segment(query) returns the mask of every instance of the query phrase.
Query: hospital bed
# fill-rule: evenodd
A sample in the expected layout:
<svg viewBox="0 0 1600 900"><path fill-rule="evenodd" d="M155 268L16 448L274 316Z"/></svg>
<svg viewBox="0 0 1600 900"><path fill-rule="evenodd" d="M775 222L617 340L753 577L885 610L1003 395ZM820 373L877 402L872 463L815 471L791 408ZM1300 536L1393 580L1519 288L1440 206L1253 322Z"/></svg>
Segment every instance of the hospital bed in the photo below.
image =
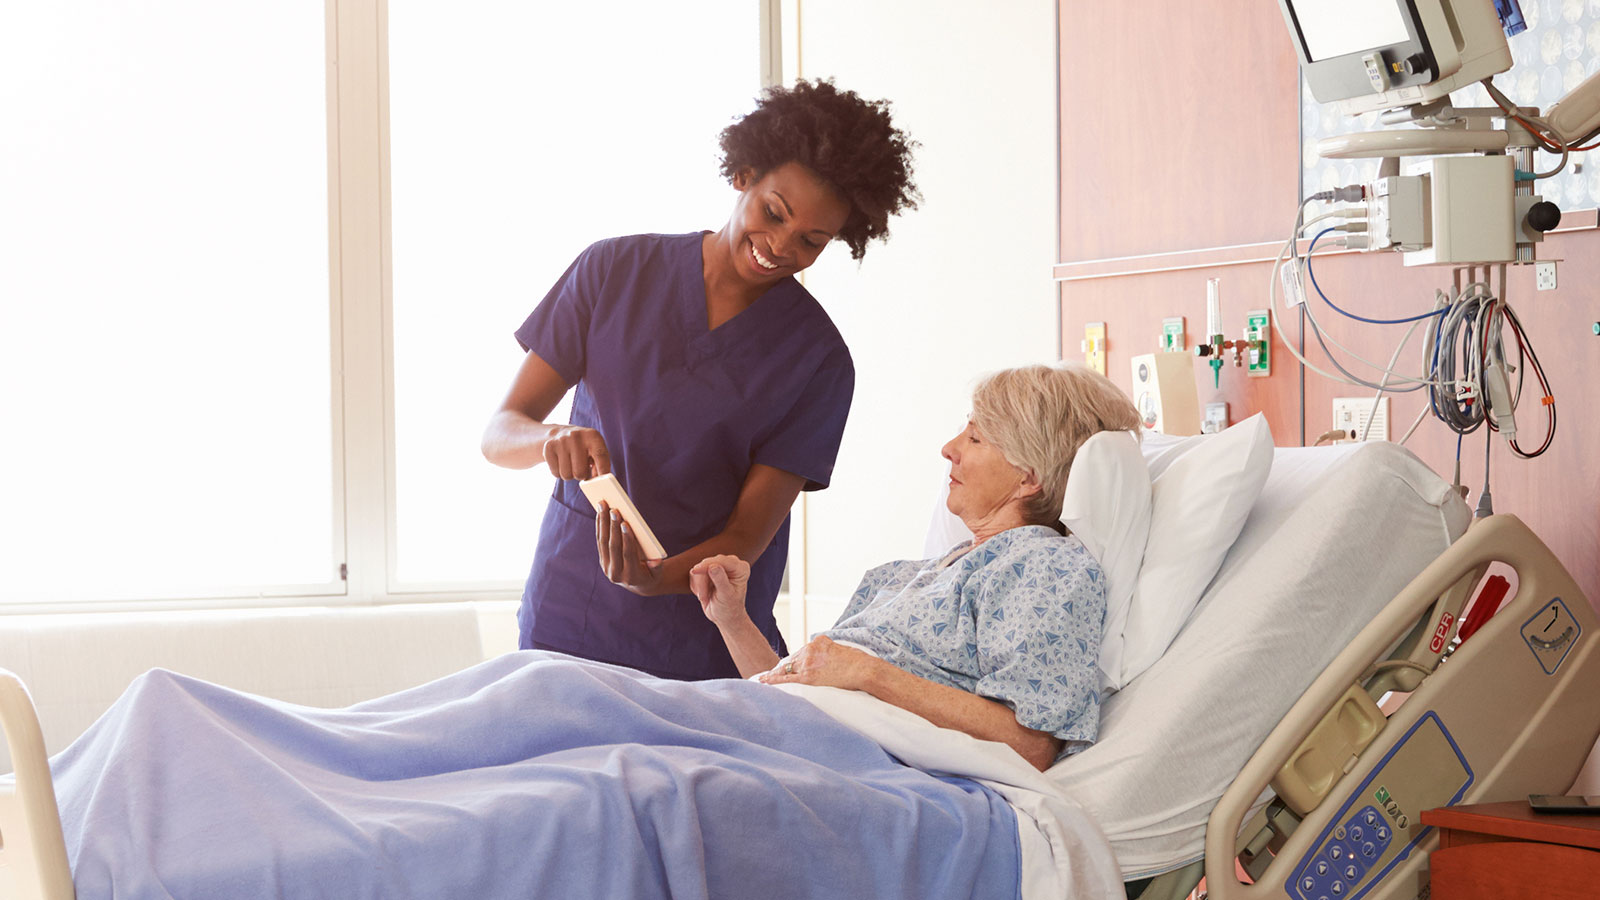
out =
<svg viewBox="0 0 1600 900"><path fill-rule="evenodd" d="M1512 516L1493 517L1474 524L1460 498L1410 454L1390 444L1372 443L1333 448L1277 450L1266 488L1206 592L1165 656L1104 704L1099 743L1059 763L1032 785L1084 810L1096 833L1066 844L1066 868L1094 869L1108 846L1128 896L1160 898L1185 896L1204 871L1211 897L1413 898L1426 883L1426 857L1436 837L1418 821L1422 808L1566 791L1600 732L1600 709L1591 700L1599 678L1589 636L1596 626L1589 603L1549 551ZM0 796L0 875L15 897L58 899L74 896L44 746L23 685L0 675L0 718L18 773ZM1489 562L1502 562L1515 571L1517 586L1498 614L1458 648L1449 639L1467 598ZM1068 895L1067 883L1038 870L1023 878L1025 898ZM1033 832L1021 834L1023 864L1038 868L1049 852ZM1079 821L1052 824L1037 804L1024 819L1043 832L1083 827ZM1411 697L1387 718L1372 701L1393 691ZM889 750L915 764L920 736ZM891 722L884 740L892 742L906 722ZM1236 877L1237 865L1249 872L1254 885Z"/></svg>

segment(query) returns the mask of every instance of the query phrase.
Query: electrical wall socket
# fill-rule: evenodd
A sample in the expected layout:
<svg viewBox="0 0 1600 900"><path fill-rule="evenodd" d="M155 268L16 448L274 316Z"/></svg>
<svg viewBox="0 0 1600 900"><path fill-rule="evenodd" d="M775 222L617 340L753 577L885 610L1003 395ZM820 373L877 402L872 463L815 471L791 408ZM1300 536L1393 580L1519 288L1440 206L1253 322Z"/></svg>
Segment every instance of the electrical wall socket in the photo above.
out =
<svg viewBox="0 0 1600 900"><path fill-rule="evenodd" d="M1389 397L1380 398L1375 406L1372 398L1333 398L1333 428L1353 434L1352 440L1361 440L1364 433L1368 440L1389 440ZM1367 422L1371 417L1370 430Z"/></svg>
<svg viewBox="0 0 1600 900"><path fill-rule="evenodd" d="M1557 289L1557 266L1555 261L1540 261L1535 263L1535 277L1536 289L1542 291Z"/></svg>
<svg viewBox="0 0 1600 900"><path fill-rule="evenodd" d="M1204 407L1204 416L1201 427L1201 433L1206 434L1220 433L1228 428L1230 424L1228 403L1224 401L1212 401L1206 403Z"/></svg>

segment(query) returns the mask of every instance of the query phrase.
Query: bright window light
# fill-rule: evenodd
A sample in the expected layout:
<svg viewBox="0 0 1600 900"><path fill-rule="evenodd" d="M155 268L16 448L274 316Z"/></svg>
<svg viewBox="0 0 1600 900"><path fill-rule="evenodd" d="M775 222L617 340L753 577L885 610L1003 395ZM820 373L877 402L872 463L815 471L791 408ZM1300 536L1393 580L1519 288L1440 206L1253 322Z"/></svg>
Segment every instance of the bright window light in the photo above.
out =
<svg viewBox="0 0 1600 900"><path fill-rule="evenodd" d="M523 357L512 333L579 252L595 240L616 235L720 228L734 196L719 174L716 138L723 127L752 107L759 88L758 4L743 0L673 4L628 0L603 4L498 2L427 3L393 0L388 4L395 411L397 590L462 585L519 586L527 574L551 481L544 467L514 472L487 464L478 450L482 429L504 396ZM566 402L553 417L564 421Z"/></svg>
<svg viewBox="0 0 1600 900"><path fill-rule="evenodd" d="M76 0L70 3L9 3L0 8L0 384L0 602L298 593L335 589L325 62L325 13L322 3L245 4L174 0L158 3Z"/></svg>

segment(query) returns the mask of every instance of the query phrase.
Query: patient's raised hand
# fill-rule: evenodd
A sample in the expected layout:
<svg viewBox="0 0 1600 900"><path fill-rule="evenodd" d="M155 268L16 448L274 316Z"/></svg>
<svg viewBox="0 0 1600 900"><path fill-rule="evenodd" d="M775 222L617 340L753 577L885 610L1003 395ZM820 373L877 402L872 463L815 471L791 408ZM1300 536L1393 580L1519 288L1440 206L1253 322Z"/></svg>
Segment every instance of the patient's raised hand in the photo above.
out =
<svg viewBox="0 0 1600 900"><path fill-rule="evenodd" d="M750 564L734 555L718 555L702 560L689 571L690 588L699 601L706 617L720 628L737 622L748 615L745 605L746 591L750 573Z"/></svg>

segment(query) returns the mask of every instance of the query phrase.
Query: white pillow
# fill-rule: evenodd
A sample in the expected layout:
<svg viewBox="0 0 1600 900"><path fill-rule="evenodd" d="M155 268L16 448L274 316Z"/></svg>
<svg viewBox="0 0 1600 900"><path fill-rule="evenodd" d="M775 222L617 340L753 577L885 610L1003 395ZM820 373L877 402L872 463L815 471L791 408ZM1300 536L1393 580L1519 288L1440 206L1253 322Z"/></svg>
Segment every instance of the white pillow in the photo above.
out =
<svg viewBox="0 0 1600 900"><path fill-rule="evenodd" d="M1062 522L1076 535L1099 563L1106 580L1106 608L1099 655L1101 689L1117 687L1124 664L1125 631L1152 523L1152 482L1140 450L1138 437L1128 431L1109 431L1093 435L1079 449L1070 470L1063 500Z"/></svg>
<svg viewBox="0 0 1600 900"><path fill-rule="evenodd" d="M1152 473L1152 514L1147 543L1127 621L1123 628L1122 670L1109 686L1118 690L1160 658L1183 625L1238 536L1267 479L1273 459L1273 440L1264 416L1259 413L1218 434L1177 440L1148 436L1142 449Z"/></svg>
<svg viewBox="0 0 1600 900"><path fill-rule="evenodd" d="M1128 616L1150 528L1152 504L1151 479L1134 433L1117 431L1094 434L1079 448L1069 473L1063 500L1062 522L1078 537L1099 564L1106 581L1106 611L1099 658L1101 688L1117 683L1123 666L1123 628ZM925 558L941 556L958 543L971 539L971 532L946 506L949 486L948 477L942 485L925 544Z"/></svg>
<svg viewBox="0 0 1600 900"><path fill-rule="evenodd" d="M1190 436L1175 436L1146 430L1140 445L1141 452L1148 467L1152 479L1159 477L1179 456L1194 448L1202 441L1211 438L1210 433Z"/></svg>
<svg viewBox="0 0 1600 900"><path fill-rule="evenodd" d="M949 494L949 467L946 465L944 478L941 483L931 515L929 528L925 540L923 556L925 560L941 557L958 544L972 539L972 533L958 516L950 512L947 505Z"/></svg>

